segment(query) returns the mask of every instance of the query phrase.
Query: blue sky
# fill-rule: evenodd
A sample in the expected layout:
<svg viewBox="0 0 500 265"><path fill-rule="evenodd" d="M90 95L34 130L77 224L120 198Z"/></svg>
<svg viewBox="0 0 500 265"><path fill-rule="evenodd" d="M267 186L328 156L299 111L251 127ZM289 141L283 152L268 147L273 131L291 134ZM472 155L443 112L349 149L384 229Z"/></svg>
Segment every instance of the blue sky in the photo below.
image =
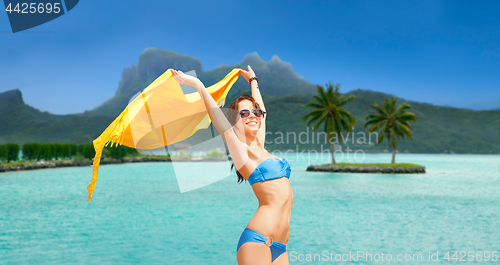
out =
<svg viewBox="0 0 500 265"><path fill-rule="evenodd" d="M149 46L174 51L199 58L205 71L222 64L230 65L240 62L247 53L256 52L267 62L275 53L284 61L291 63L296 71L313 84L341 83L341 93L360 88L390 93L410 100L478 110L500 108L500 1L252 1L88 1L82 1L66 15L35 28L12 34L6 12L0 12L0 92L18 88L22 91L26 103L41 110L57 114L79 113L97 106L115 94L123 69L137 62L141 52Z"/></svg>

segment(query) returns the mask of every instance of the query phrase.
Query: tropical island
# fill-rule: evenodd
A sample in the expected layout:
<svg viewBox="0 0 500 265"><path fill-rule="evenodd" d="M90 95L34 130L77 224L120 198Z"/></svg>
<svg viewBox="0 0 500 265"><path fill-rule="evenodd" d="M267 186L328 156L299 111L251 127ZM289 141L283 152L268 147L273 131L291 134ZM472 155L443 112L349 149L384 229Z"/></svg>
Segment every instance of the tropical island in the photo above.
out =
<svg viewBox="0 0 500 265"><path fill-rule="evenodd" d="M307 171L319 171L353 173L425 173L425 166L408 163L396 163L395 159L398 141L407 138L413 140L412 127L409 121L417 123L417 116L413 113L405 112L412 107L406 102L396 107L397 99L394 97L390 100L384 97L382 107L377 103L370 105L377 113L367 115L363 128L369 127L368 133L376 133L377 137L377 144L382 143L386 138L392 151L392 160L390 164L356 163L343 163L337 164L335 158L335 152L331 151L332 159L332 164L316 165L312 165L307 168ZM335 145L346 141L344 132L352 133L357 121L353 114L343 108L344 105L355 100L355 96L351 95L347 97L339 93L339 84L335 85L328 83L325 88L319 85L317 86L318 94L313 96L314 102L307 103L304 107L311 107L315 109L303 116L302 121L308 121L307 126L314 124L312 128L315 133L319 127L323 127L328 137L327 142L331 145L331 150L335 150Z"/></svg>
<svg viewBox="0 0 500 265"><path fill-rule="evenodd" d="M335 172L350 173L396 173L400 174L409 173L425 173L425 167L420 165L408 163L397 163L393 164L389 163L339 163L335 165L330 164L322 165L312 165L307 168L307 171Z"/></svg>

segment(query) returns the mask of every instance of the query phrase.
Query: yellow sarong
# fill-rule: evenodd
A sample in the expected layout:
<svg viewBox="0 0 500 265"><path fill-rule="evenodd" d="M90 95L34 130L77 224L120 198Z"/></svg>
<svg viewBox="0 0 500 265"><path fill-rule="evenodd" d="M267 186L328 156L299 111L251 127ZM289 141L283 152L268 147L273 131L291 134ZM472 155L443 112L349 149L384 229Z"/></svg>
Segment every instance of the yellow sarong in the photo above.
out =
<svg viewBox="0 0 500 265"><path fill-rule="evenodd" d="M96 153L92 167L92 182L87 188L89 195L87 201L91 201L97 178L101 155L104 147L110 142L140 149L155 149L179 142L188 138L198 130L208 128L211 122L205 105L198 92L184 94L177 80L172 77L172 70L168 69L133 100L129 103L125 109L106 129L98 138L92 142ZM224 106L226 97L230 89L238 78L241 69L235 68L219 82L207 88L208 91L220 107Z"/></svg>

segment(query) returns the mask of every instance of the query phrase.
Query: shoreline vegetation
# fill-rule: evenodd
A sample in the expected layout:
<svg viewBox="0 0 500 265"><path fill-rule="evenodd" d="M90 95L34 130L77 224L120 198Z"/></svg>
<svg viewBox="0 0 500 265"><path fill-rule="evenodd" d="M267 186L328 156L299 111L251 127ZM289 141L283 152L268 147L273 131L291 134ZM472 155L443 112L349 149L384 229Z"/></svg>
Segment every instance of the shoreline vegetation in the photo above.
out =
<svg viewBox="0 0 500 265"><path fill-rule="evenodd" d="M408 163L343 163L338 163L336 164L310 165L306 171L334 172L351 173L398 173L407 174L422 173L426 173L425 167L420 165Z"/></svg>
<svg viewBox="0 0 500 265"><path fill-rule="evenodd" d="M425 167L420 165L408 163L398 163L394 164L386 163L338 163L335 165L331 164L315 165L309 165L306 171L332 172L353 173L425 173ZM75 159L70 159L46 161L23 161L11 163L4 163L0 164L0 172L6 172L32 170L51 168L57 168L83 166L91 166L93 159L80 158ZM101 160L101 165L131 163L154 162L172 162L171 156L129 156L121 158L114 158L108 157ZM231 157L173 157L174 162L205 162L224 161L231 160Z"/></svg>
<svg viewBox="0 0 500 265"><path fill-rule="evenodd" d="M84 144L80 145L72 144L46 143L47 144L27 143L21 147L14 143L4 145L0 145L0 173L5 172L67 167L86 166L91 166L95 152L92 144ZM225 156L222 150L213 149L202 156L194 156L192 152L179 151L179 154L155 155L151 156L140 153L135 149L124 146L106 147L103 151L103 156L101 160L101 165L112 164L132 163L143 162L173 162L200 162L223 161L231 160L231 156ZM425 173L425 167L420 165L405 163L378 163L374 164L358 163L338 163L334 164L310 165L306 171L334 172L355 173Z"/></svg>
<svg viewBox="0 0 500 265"><path fill-rule="evenodd" d="M69 167L86 166L91 167L92 159L80 158L76 159L55 160L49 161L24 161L12 163L0 164L0 173L3 172L19 171L43 169L50 168L58 168ZM172 160L176 162L205 162L224 161L231 160L231 158L217 157L178 157L180 158L174 157L173 159L169 156L129 156L131 157L115 158L110 157L101 159L100 165L113 164L133 163L152 162L172 162Z"/></svg>
<svg viewBox="0 0 500 265"><path fill-rule="evenodd" d="M95 151L92 144L80 144L80 145L64 143L26 143L21 147L15 143L9 143L5 145L0 145L0 172L4 172L50 168L70 167L81 166L92 166L93 159L95 156ZM124 146L107 146L103 151L103 155L100 162L101 165L110 164L116 164L142 162L181 162L228 161L224 154L223 150L213 149L200 156L195 156L194 152L181 150L172 154L158 155L141 154L138 150Z"/></svg>

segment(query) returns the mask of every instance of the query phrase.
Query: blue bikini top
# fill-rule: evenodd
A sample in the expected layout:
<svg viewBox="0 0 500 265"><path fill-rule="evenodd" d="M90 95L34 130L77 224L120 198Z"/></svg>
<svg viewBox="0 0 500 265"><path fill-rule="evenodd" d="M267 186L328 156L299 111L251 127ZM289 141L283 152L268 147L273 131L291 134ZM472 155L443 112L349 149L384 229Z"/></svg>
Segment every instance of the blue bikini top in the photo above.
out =
<svg viewBox="0 0 500 265"><path fill-rule="evenodd" d="M288 178L290 177L291 167L285 159L281 160L277 158L268 158L258 165L249 177L248 182L252 185L259 182L266 182L264 181L280 178L285 176Z"/></svg>

